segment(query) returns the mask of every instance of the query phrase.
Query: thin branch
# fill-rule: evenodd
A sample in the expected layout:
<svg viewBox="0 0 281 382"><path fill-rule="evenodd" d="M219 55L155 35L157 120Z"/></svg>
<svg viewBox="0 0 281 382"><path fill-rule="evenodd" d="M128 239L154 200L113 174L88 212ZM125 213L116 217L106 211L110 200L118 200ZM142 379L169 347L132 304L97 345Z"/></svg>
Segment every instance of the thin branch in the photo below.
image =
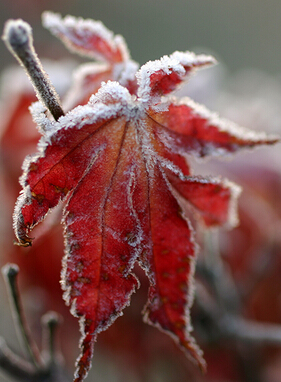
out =
<svg viewBox="0 0 281 382"><path fill-rule="evenodd" d="M27 74L30 79L38 98L47 108L51 113L56 121L64 114L59 97L44 69L34 49L33 44L32 30L29 24L19 19L17 20L8 20L5 25L2 38L4 41L7 47L25 69Z"/></svg>
<svg viewBox="0 0 281 382"><path fill-rule="evenodd" d="M27 351L34 365L38 369L44 368L44 364L41 358L40 353L35 342L33 340L26 322L23 312L22 306L18 289L17 277L19 270L18 266L14 264L6 264L2 269L2 271L10 298L10 302L12 314L13 319L15 323L15 327L20 329L18 334L19 340L23 347L23 350Z"/></svg>
<svg viewBox="0 0 281 382"><path fill-rule="evenodd" d="M260 346L269 345L274 345L281 346L281 325L274 324L270 323L260 323L255 321L244 319L240 317L232 316L226 316L221 323L227 336L233 337L233 339L240 340L244 342L253 343Z"/></svg>
<svg viewBox="0 0 281 382"><path fill-rule="evenodd" d="M7 345L4 339L0 337L0 366L5 372L11 376L20 380L21 381L30 381L34 377L36 370L32 364L24 360L15 354Z"/></svg>
<svg viewBox="0 0 281 382"><path fill-rule="evenodd" d="M56 342L56 332L59 326L62 322L62 318L57 312L50 311L43 316L41 320L42 325L43 329L42 338L43 338L42 345L42 351L46 364L49 365L56 364L62 361L62 356L58 349Z"/></svg>
<svg viewBox="0 0 281 382"><path fill-rule="evenodd" d="M225 310L229 313L236 313L241 307L240 297L234 281L229 269L227 269L226 264L222 261L220 253L218 231L216 230L206 230L204 233L204 260L203 267L205 271L205 275L209 281L211 287L215 294L217 302L220 306L220 308Z"/></svg>

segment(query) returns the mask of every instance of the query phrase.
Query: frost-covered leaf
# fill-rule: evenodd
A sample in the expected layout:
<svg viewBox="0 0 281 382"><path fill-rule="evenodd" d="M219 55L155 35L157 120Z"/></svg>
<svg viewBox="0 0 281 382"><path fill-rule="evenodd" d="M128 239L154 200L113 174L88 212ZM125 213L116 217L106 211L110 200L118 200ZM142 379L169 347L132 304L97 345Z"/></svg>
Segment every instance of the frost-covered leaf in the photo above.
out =
<svg viewBox="0 0 281 382"><path fill-rule="evenodd" d="M122 36L114 34L104 26L101 22L88 19L76 18L72 16L67 16L63 18L58 14L50 12L44 12L42 17L43 25L47 28L66 45L67 48L74 52L83 56L97 60L100 63L88 63L80 66L74 75L74 81L68 95L64 101L64 105L67 110L78 105L86 104L92 94L96 93L100 86L102 81L115 80L128 89L132 95L136 93L137 85L135 74L138 69L138 64L134 61L130 59L130 54L126 44Z"/></svg>
<svg viewBox="0 0 281 382"><path fill-rule="evenodd" d="M179 345L204 369L205 363L202 354L191 335L190 308L193 298L193 278L197 249L191 224L188 219L189 209L195 210L207 226L236 224L235 202L240 190L237 186L228 181L215 178L204 178L192 175L186 157L190 154L201 157L231 153L243 148L276 142L276 138L242 129L187 99L179 100L168 95L197 68L214 63L213 57L184 52L176 52L170 56L144 65L136 74L138 88L135 94L118 82L110 81L103 83L87 104L75 108L54 122L50 122L43 109L36 104L33 108L34 118L45 132L39 144L37 154L26 158L21 182L23 189L15 208L14 221L15 232L20 245L27 246L32 243L29 233L60 201L64 201L63 221L65 232L66 253L62 277L62 285L65 292L64 297L73 314L80 318L82 336L81 343L81 354L77 361L76 382L83 380L89 370L95 341L98 333L107 328L122 312L129 303L131 295L138 286L138 281L132 271L136 261L142 266L150 281L149 296L144 312L146 320L172 336ZM118 44L114 38L102 36L106 44L98 43L90 36L94 29L86 22L54 18L64 34L76 47L84 44L87 52L98 47L107 59L116 62Z"/></svg>
<svg viewBox="0 0 281 382"><path fill-rule="evenodd" d="M217 63L213 57L204 55L197 55L191 52L180 52L176 51L172 55L163 57L159 60L149 62L141 67L136 76L138 79L138 96L144 100L149 99L152 97L158 97L159 101L162 95L168 94L175 89L183 80L187 80L187 75L190 75L196 68L205 67ZM153 103L157 103L155 99Z"/></svg>
<svg viewBox="0 0 281 382"><path fill-rule="evenodd" d="M126 44L121 36L114 36L112 32L107 29L100 21L95 21L88 19L76 18L72 16L67 16L63 19L57 14L50 12L43 12L43 25L47 27L51 32L62 40L66 46L74 52L79 54L100 60L117 63L127 59L128 53Z"/></svg>

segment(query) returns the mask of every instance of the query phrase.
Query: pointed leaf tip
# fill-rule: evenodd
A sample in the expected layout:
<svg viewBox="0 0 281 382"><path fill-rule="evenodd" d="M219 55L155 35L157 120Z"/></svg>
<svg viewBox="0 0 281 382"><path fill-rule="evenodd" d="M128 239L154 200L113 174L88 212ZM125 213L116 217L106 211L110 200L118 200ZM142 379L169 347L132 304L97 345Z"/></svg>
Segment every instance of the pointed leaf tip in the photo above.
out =
<svg viewBox="0 0 281 382"><path fill-rule="evenodd" d="M139 86L138 92L138 96L146 101L150 97L158 99L161 96L171 93L196 70L216 63L216 61L212 56L198 55L192 52L176 52L169 56L163 56L160 60L150 61L141 67L137 74L136 74Z"/></svg>
<svg viewBox="0 0 281 382"><path fill-rule="evenodd" d="M122 37L118 35L114 36L113 32L109 31L101 22L88 19L77 18L69 15L63 18L59 14L51 12L44 12L42 15L43 26L48 29L66 45L66 47L75 53L83 56L92 58L110 63L116 63L128 60L129 56L126 44Z"/></svg>

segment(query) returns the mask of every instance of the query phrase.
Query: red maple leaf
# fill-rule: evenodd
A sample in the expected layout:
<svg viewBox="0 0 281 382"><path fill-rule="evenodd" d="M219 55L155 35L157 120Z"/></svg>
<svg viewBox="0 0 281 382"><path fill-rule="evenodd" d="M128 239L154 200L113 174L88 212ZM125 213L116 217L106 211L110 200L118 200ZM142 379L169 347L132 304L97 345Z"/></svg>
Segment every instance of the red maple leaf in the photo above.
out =
<svg viewBox="0 0 281 382"><path fill-rule="evenodd" d="M171 335L183 350L194 358L201 367L205 367L202 355L190 333L191 327L189 310L193 300L193 278L197 249L192 228L187 216L191 207L201 217L206 226L236 224L235 203L240 188L228 181L217 178L193 176L187 162L187 154L202 157L232 153L240 149L276 142L275 138L243 129L219 117L187 98L179 100L169 95L197 69L214 63L213 57L185 52L176 52L171 55L144 65L135 74L136 94L116 81L103 82L97 93L92 95L87 105L77 107L55 121L49 120L41 103L33 106L33 117L45 132L39 143L37 154L26 158L21 182L23 189L15 208L14 221L15 232L20 245L29 246L33 240L27 235L62 199L65 203L63 218L66 251L62 276L62 285L65 292L64 297L74 315L80 317L82 337L81 342L81 354L77 361L76 382L83 380L89 370L95 341L98 333L111 325L129 303L131 295L138 286L138 281L132 271L136 261L144 269L150 282L148 301L144 310L145 320ZM88 28L86 34L83 22L77 20L77 30L71 34L67 33L69 41L75 40L86 52L98 50L110 61L113 55L109 39L101 33L98 37L95 28ZM121 74L122 80L126 79L126 71Z"/></svg>

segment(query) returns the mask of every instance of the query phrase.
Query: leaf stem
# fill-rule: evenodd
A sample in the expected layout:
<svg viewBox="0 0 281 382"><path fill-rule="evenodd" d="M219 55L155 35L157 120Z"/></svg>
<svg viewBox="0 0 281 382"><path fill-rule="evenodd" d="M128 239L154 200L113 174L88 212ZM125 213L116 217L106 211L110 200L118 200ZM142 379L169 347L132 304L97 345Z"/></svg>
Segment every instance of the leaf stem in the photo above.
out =
<svg viewBox="0 0 281 382"><path fill-rule="evenodd" d="M2 38L4 41L7 47L25 69L36 92L38 99L46 106L53 116L55 120L58 120L64 113L61 106L59 97L43 67L35 51L33 44L32 30L29 24L20 19L16 20L8 20L5 25Z"/></svg>

